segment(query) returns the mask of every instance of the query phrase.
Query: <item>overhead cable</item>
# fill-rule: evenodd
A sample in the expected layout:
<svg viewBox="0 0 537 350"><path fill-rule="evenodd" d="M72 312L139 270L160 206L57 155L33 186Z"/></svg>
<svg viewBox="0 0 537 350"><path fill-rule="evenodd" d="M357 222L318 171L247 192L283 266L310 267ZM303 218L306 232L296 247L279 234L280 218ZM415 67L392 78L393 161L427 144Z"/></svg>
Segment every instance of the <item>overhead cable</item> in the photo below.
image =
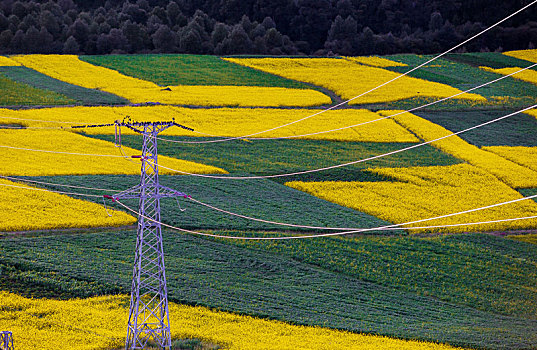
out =
<svg viewBox="0 0 537 350"><path fill-rule="evenodd" d="M345 104L379 89L380 88L409 74L434 61L455 50L506 21L535 4L537 0L534 1L511 14L492 25L483 30L446 51L432 58L421 64L398 76L371 89L361 94L320 111L300 119L279 126L254 133L237 137L233 137L217 140L212 140L200 141L196 143L210 143L225 142L234 140L247 138L253 136L272 131L303 121L339 107Z"/></svg>
<svg viewBox="0 0 537 350"><path fill-rule="evenodd" d="M454 136L491 124L537 107L537 104L536 104L518 111L494 119L460 131L456 132L428 141L416 144L393 151L378 155L354 161L349 162L326 167L289 173L270 175L246 176L222 176L216 175L196 174L174 169L161 165L158 167L182 174L199 177L231 180L262 179L284 177L306 174L329 170L343 167L381 158L391 155L396 154L416 148L420 147Z"/></svg>
<svg viewBox="0 0 537 350"><path fill-rule="evenodd" d="M231 212L202 202L191 197L187 198L197 204L204 206L210 209L234 216L253 221L282 226L311 229L330 230L360 230L363 228L335 227L309 226L307 225L292 224L261 219ZM445 218L460 215L493 208L527 200L537 198L537 195L533 195L499 203L463 211L452 214L447 214L433 218L435 219ZM411 222L414 224L425 221L429 221L434 219L423 219L425 220Z"/></svg>
<svg viewBox="0 0 537 350"><path fill-rule="evenodd" d="M257 137L252 139L256 141L263 140L270 140L291 139L311 136L343 130L377 122L383 120L392 118L396 116L422 109L454 98L461 95L481 88L492 84L529 69L536 67L537 63L534 63L529 66L516 71L493 80L450 96L416 107L387 116L356 124L338 128L316 132L304 134L286 136L276 137ZM173 140L160 137L157 137L157 139L168 142L177 143L192 144L205 143L202 141ZM223 137L221 136L211 135L214 137Z"/></svg>
<svg viewBox="0 0 537 350"><path fill-rule="evenodd" d="M537 0L535 0L518 10L469 38L440 54L415 67L401 75L396 77L361 94L330 107L324 110L286 124L281 125L276 127L251 134L238 137L235 137L218 140L211 140L200 142L201 143L209 143L230 141L231 140L247 138L253 136L282 128L302 121L339 107L347 103L372 92L394 81L399 79L428 64L438 59L455 50L476 38L487 32L520 13L537 3ZM69 122L53 120L41 120L10 117L1 116L1 118L20 120L54 123L73 124L82 124L85 122Z"/></svg>
<svg viewBox="0 0 537 350"><path fill-rule="evenodd" d="M230 236L214 234L189 230L166 224L148 217L139 213L121 202L116 200L116 202L128 210L139 215L141 217L152 222L159 224L165 227L183 232L206 237L239 240L257 240L261 241L280 240L291 240L317 238L337 236L383 230L390 230L399 227L406 226L415 223L438 219L445 216L436 217L397 224L388 225L371 228L366 228L355 230L340 232L325 233L304 235L287 236L267 237L234 236ZM431 228L452 227L456 226L485 224L496 223L506 221L511 221L532 219L537 217L537 216L532 216L516 218L488 221L461 224L439 225L427 227L428 226L422 227L422 229ZM450 216L459 215L464 212L449 214ZM413 227L407 227L403 229L413 229Z"/></svg>
<svg viewBox="0 0 537 350"><path fill-rule="evenodd" d="M393 151L378 155L358 160L326 167L289 173L269 175L249 176L224 176L200 174L191 173L167 167L159 164L159 167L165 169L185 175L208 178L233 180L238 179L242 180L251 179L262 179L284 177L312 173L334 169L385 157L391 155L400 153L412 149L420 147L445 139L449 137L458 135L468 131L476 129L507 118L512 116L532 109L537 107L537 104L495 119L456 132L428 141L416 144ZM126 158L122 155L114 155L92 154L43 150L16 147L0 145L0 148L40 152L69 155L106 157L121 158Z"/></svg>
<svg viewBox="0 0 537 350"><path fill-rule="evenodd" d="M335 236L374 231L391 230L424 229L450 227L465 226L487 224L530 219L537 218L537 216L531 216L487 221L452 224L430 226L410 227L402 227L418 223L456 216L514 203L535 198L537 195L535 195L490 205L449 214L397 224L388 225L371 228L357 228L346 231L311 235L268 237L247 237L218 235L184 229L160 222L140 214L136 211L117 200L114 200L127 210L136 214L148 220L153 221L169 228L198 235L219 238L246 240L285 240L294 239L315 238ZM6 184L0 184L0 186L55 193L59 194L81 196L97 198L103 198L103 195L97 195L69 192L56 191L44 189ZM339 229L334 228L307 226L280 223L243 216L241 217L274 224L281 224L288 226L318 229ZM208 206L213 210L224 211L212 206ZM234 213L223 211L232 215L239 215ZM203 203L196 200L199 205Z"/></svg>

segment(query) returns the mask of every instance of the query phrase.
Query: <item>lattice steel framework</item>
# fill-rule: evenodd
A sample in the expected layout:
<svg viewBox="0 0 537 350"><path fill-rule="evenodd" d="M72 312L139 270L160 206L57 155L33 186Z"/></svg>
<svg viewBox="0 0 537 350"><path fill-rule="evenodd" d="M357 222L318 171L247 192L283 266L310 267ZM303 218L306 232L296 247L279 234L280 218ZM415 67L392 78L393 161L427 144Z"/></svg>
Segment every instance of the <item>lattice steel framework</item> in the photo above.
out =
<svg viewBox="0 0 537 350"><path fill-rule="evenodd" d="M104 196L115 200L139 198L139 210L135 256L131 292L128 327L125 348L129 350L134 349L143 349L148 345L157 346L161 349L170 349L171 343L167 291L161 225L160 198L186 196L185 194L159 184L157 137L159 133L174 125L187 128L173 122L123 123L116 123L116 125L125 126L143 135L142 155L132 157L141 159L141 179L140 184L132 188L112 196Z"/></svg>
<svg viewBox="0 0 537 350"><path fill-rule="evenodd" d="M0 334L0 349L3 350L12 350L14 349L13 342L12 332L8 331L1 331Z"/></svg>

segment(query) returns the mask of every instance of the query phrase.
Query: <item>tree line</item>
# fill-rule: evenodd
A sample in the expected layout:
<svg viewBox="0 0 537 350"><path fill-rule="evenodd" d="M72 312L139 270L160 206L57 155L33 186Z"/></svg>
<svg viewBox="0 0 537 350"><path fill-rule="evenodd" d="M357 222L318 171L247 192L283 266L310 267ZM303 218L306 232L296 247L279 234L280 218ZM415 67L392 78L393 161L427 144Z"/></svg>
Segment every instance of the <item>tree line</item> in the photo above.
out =
<svg viewBox="0 0 537 350"><path fill-rule="evenodd" d="M2 0L0 4L0 54L29 53L103 54L116 53L181 53L226 55L237 54L287 55L350 55L389 54L409 52L421 54L444 51L526 5L530 0L259 0L52 0L42 1ZM537 6L534 6L468 44L462 50L469 51L497 51L532 48L537 44Z"/></svg>

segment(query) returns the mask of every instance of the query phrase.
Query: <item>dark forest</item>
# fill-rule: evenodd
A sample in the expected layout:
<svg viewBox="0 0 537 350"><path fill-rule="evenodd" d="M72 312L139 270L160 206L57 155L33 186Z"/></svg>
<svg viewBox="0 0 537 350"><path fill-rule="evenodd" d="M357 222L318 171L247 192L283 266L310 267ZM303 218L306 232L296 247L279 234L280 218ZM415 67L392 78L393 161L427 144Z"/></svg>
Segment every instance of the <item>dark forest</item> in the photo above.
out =
<svg viewBox="0 0 537 350"><path fill-rule="evenodd" d="M135 1L103 0L14 1L2 0L0 4L0 54L35 53L105 54L112 53L180 53L230 55L234 54L267 55L357 55L407 53L423 54L444 51L526 5L531 1L477 0L293 0L140 0ZM463 47L458 51L497 51L533 48L537 42L537 4Z"/></svg>

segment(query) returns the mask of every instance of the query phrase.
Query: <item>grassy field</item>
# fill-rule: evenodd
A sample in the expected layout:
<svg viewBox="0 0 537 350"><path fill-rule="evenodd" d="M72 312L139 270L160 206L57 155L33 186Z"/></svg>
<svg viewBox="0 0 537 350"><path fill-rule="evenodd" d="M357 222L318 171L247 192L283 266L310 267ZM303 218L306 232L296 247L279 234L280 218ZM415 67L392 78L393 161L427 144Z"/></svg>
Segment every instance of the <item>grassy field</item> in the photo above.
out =
<svg viewBox="0 0 537 350"><path fill-rule="evenodd" d="M221 86L230 85L298 88L311 88L305 84L231 63L214 56L188 55L117 55L95 56L80 56L83 61L116 70L126 75L154 82L160 86L179 85L214 85Z"/></svg>
<svg viewBox="0 0 537 350"><path fill-rule="evenodd" d="M537 292L531 288L537 280L535 265L537 258L537 246L524 243L514 243L503 238L482 234L470 234L432 237L428 238L406 237L377 237L339 238L262 242L230 241L231 244L274 253L285 256L291 259L318 266L325 269L386 286L409 292L500 314L535 319L537 315ZM331 251L330 257L326 257L326 251Z"/></svg>
<svg viewBox="0 0 537 350"><path fill-rule="evenodd" d="M516 146L537 147L537 138L534 137L537 130L537 119L527 114L518 114L499 122L490 124L483 127L460 134L459 136L466 141L479 147L488 146ZM438 124L451 131L456 132L494 119L511 113L507 111L476 111L454 112L445 111L429 112L416 112L415 114L432 122Z"/></svg>
<svg viewBox="0 0 537 350"><path fill-rule="evenodd" d="M477 348L508 349L529 347L536 341L537 321L519 317L505 316L459 304L443 302L432 296L422 296L377 284L362 275L358 278L284 256L270 253L258 246L250 249L166 231L164 242L167 252L167 276L170 299L176 302L214 307L223 310L255 315L297 323L417 339L438 341ZM0 241L3 253L0 259L4 271L10 271L3 288L21 293L33 290L39 293L63 291L65 297L117 292L129 290L135 237L133 232L114 232L29 238L9 238ZM483 257L473 251L473 247L465 250L461 257L461 265L466 265L466 271L473 270L479 274ZM442 244L430 247L427 241L416 241L415 254L428 250L443 249ZM386 244L377 243L377 248L373 248L374 255L386 256ZM496 273L497 264L503 265L507 261L493 259L488 268L489 273ZM479 236L474 244L484 251L492 242L479 242ZM383 274L393 275L394 270L384 262ZM454 293L458 293L456 279L452 277ZM511 260L512 265L522 255L518 253ZM466 264L470 258L477 260L475 264ZM499 272L497 276L500 282L504 273ZM436 273L429 267L429 275ZM458 247L467 245L463 240ZM452 253L458 250L455 243ZM399 249L392 258L399 256ZM338 255L331 254L337 261ZM514 253L508 250L504 254ZM515 281L519 286L525 285Z"/></svg>
<svg viewBox="0 0 537 350"><path fill-rule="evenodd" d="M37 89L48 90L66 96L71 100L75 100L78 104L93 105L105 105L128 104L127 100L112 94L92 89L88 89L75 85L70 84L57 80L33 70L24 67L16 66L0 67L0 72L11 80L21 83L29 85Z"/></svg>
<svg viewBox="0 0 537 350"><path fill-rule="evenodd" d="M512 67L525 67L531 64L531 62L513 57L508 56L498 52L482 52L478 53L467 53L449 54L445 56L445 59L452 61L458 62L476 67L485 66L497 69L501 68Z"/></svg>
<svg viewBox="0 0 537 350"><path fill-rule="evenodd" d="M0 71L0 89L2 93L0 97L0 105L3 106L31 105L31 106L40 105L65 105L75 103L75 100L71 99L64 95L52 91L36 88L24 83L17 82L11 79Z"/></svg>
<svg viewBox="0 0 537 350"><path fill-rule="evenodd" d="M502 75L485 71L475 66L453 60L451 55L449 60L445 59L439 59L409 74L410 76L449 85L464 91L471 88L498 78L502 77ZM530 103L535 103L535 96L537 96L537 86L533 84L521 81L511 77L509 77L497 82L471 92L487 97L492 104L502 108L509 107L515 108L519 106L524 106ZM432 56L402 55L394 55L387 57L395 61L407 64L407 67L392 67L386 68L394 71L404 73L418 65L423 63L434 57ZM505 56L507 61L517 60L516 59ZM521 67L526 67L532 63L526 62ZM494 98L499 98L495 102Z"/></svg>

